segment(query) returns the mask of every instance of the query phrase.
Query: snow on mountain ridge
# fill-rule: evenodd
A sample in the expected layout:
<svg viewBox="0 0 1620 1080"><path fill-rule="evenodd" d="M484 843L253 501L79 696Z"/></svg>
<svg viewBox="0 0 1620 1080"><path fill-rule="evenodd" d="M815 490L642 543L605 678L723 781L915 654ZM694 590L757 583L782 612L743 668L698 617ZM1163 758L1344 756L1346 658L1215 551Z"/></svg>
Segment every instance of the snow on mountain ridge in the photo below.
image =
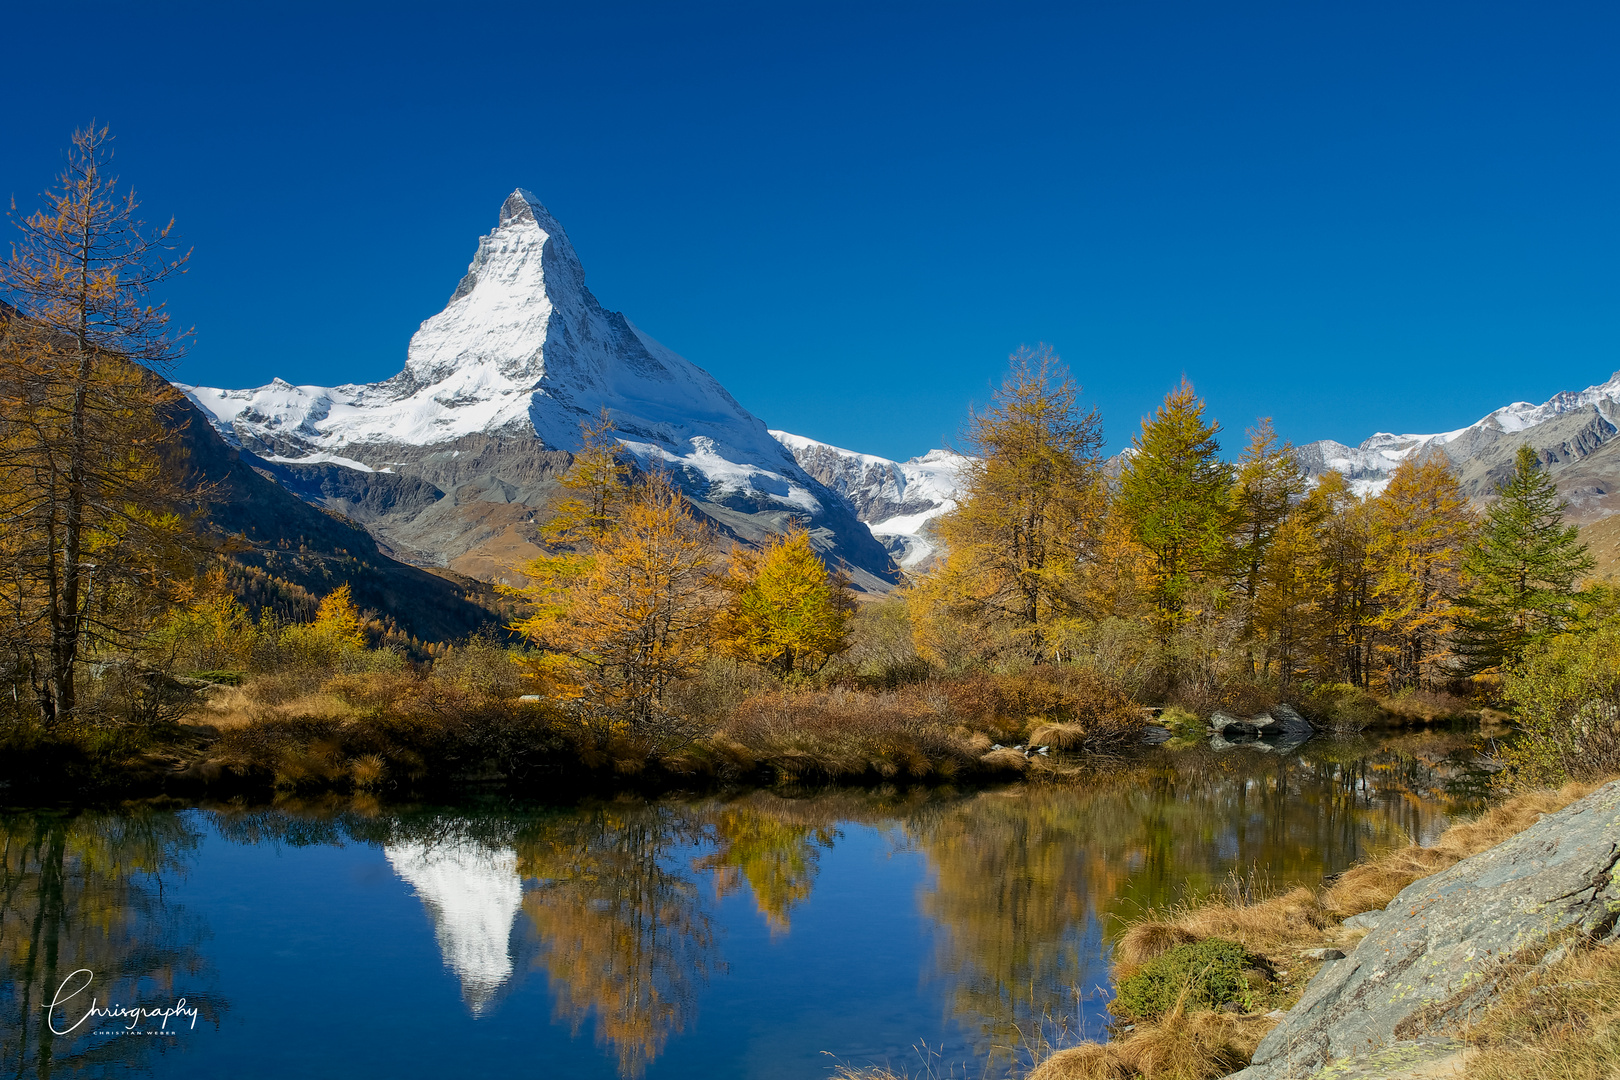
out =
<svg viewBox="0 0 1620 1080"><path fill-rule="evenodd" d="M479 240L475 255L443 310L423 322L411 339L403 371L379 383L295 386L279 378L252 390L179 386L233 446L292 464L357 462L374 469L389 465L391 449L436 447L473 436L537 438L545 449L575 451L580 445L580 425L607 409L623 446L646 465L670 469L697 500L710 504L729 529L748 526L735 515L809 515L819 523L819 543L834 545L880 579L888 573L881 550L836 499L803 471L789 452L707 372L656 341L619 313L605 310L585 285L583 267L563 228L532 193L518 188L503 202L497 226Z"/></svg>
<svg viewBox="0 0 1620 1080"><path fill-rule="evenodd" d="M521 188L504 203L498 228L481 239L471 266L444 310L424 322L412 339L404 372L382 383L294 386L279 378L252 391L181 386L232 443L252 449L283 447L313 454L376 443L426 445L473 433L530 428L551 448L578 449L580 420L592 420L601 406L608 407L633 453L679 464L700 439L708 457L716 446L736 448L766 467L792 464L758 419L747 413L713 377L630 324L621 314L605 311L584 286L583 271L566 234L533 195ZM743 475L727 469L728 480Z"/></svg>
<svg viewBox="0 0 1620 1080"><path fill-rule="evenodd" d="M932 524L958 506L963 481L962 472L973 459L949 450L937 449L903 462L852 451L784 431L772 430L771 434L789 449L804 470L850 502L857 516L895 554L902 568L913 569L927 561L940 549Z"/></svg>
<svg viewBox="0 0 1620 1080"><path fill-rule="evenodd" d="M1573 413L1592 410L1604 421L1620 420L1620 372L1616 372L1608 381L1579 391L1562 391L1540 405L1522 401L1500 407L1473 424L1451 431L1433 434L1411 434L1375 433L1355 448L1329 439L1301 445L1296 451L1309 473L1318 474L1329 469L1341 472L1350 480L1352 489L1362 495L1378 494L1386 487L1393 472L1403 461L1436 450L1459 462L1472 456L1474 444L1494 441L1496 437L1527 432Z"/></svg>

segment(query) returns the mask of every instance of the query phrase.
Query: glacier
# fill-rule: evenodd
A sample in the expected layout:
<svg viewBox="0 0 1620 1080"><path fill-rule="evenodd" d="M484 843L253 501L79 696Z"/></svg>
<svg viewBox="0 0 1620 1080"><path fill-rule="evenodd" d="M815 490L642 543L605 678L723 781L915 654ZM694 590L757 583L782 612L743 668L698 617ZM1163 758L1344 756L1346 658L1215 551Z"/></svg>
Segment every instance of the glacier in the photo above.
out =
<svg viewBox="0 0 1620 1080"><path fill-rule="evenodd" d="M957 508L973 458L944 448L901 462L853 451L784 431L772 430L771 434L789 449L804 470L850 502L855 514L890 551L904 570L913 571L923 568L943 550L935 528L938 519Z"/></svg>

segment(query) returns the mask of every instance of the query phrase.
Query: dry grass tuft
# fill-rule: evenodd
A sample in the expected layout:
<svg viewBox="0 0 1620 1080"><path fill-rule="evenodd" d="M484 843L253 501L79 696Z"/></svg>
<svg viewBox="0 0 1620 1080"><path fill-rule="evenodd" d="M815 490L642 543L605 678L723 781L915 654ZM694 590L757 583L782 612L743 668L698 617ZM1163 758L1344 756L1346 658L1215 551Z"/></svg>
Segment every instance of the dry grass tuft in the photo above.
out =
<svg viewBox="0 0 1620 1080"><path fill-rule="evenodd" d="M1580 950L1547 970L1517 981L1465 1035L1475 1049L1467 1067L1470 1080L1607 1080L1620 1075L1620 944Z"/></svg>
<svg viewBox="0 0 1620 1080"><path fill-rule="evenodd" d="M363 791L371 791L379 789L385 785L388 773L386 760L381 754L371 753L357 758L350 767L351 778L356 789Z"/></svg>
<svg viewBox="0 0 1620 1080"><path fill-rule="evenodd" d="M1122 976L1177 946L1194 942L1199 940L1190 930L1171 922L1154 919L1148 919L1131 924L1116 944L1114 958L1116 973Z"/></svg>
<svg viewBox="0 0 1620 1080"><path fill-rule="evenodd" d="M1259 1043L1274 1023L1263 1016L1239 1016L1227 1013L1205 1011L1188 1014L1178 1007L1158 1023L1138 1026L1131 1034L1105 1044L1089 1043L1061 1051L1044 1060L1028 1080L1212 1080L1245 1067Z"/></svg>
<svg viewBox="0 0 1620 1080"><path fill-rule="evenodd" d="M1245 904L1210 898L1133 923L1122 935L1116 947L1116 962L1121 972L1127 972L1178 945L1213 938L1223 938L1239 942L1255 954L1268 956L1316 942L1334 921L1323 911L1315 891L1301 887L1256 903Z"/></svg>
<svg viewBox="0 0 1620 1080"><path fill-rule="evenodd" d="M1005 748L992 751L981 756L979 762L986 770L997 771L1022 772L1029 767L1030 761L1023 752Z"/></svg>
<svg viewBox="0 0 1620 1080"><path fill-rule="evenodd" d="M1088 730L1082 725L1070 723L1054 722L1037 725L1031 733L1029 740L1030 744L1036 746L1048 746L1053 750L1061 751L1076 750L1083 748L1089 736Z"/></svg>

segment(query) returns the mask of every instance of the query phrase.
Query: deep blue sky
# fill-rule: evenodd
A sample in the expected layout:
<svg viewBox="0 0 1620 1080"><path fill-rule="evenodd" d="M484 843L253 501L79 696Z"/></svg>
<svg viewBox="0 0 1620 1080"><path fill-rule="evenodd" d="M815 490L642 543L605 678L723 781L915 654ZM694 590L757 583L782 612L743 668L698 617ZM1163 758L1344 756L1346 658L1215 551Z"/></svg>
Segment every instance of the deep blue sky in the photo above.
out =
<svg viewBox="0 0 1620 1080"><path fill-rule="evenodd" d="M1498 405L1604 381L1620 364L1620 7L1610 4L1272 3L608 5L74 5L34 4L8 11L6 96L0 191L26 205L58 167L71 128L93 116L114 126L121 169L154 216L173 214L197 253L171 307L199 336L177 377L213 385L376 380L399 371L414 327L442 307L511 188L531 187L569 230L599 300L713 373L767 423L850 447L903 458L950 439L1020 342L1054 344L1102 409L1113 449L1184 371L1233 435L1264 414L1294 440L1461 427Z"/></svg>

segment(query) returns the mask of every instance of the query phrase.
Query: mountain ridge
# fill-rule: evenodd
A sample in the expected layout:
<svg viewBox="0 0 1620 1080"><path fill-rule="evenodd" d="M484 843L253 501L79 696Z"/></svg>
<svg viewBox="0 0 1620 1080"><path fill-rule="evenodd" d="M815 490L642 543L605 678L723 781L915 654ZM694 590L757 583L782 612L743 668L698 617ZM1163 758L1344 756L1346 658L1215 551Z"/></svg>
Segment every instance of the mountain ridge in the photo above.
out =
<svg viewBox="0 0 1620 1080"><path fill-rule="evenodd" d="M581 424L608 413L620 444L640 468L669 471L696 508L727 534L749 543L800 522L825 558L848 569L859 587L881 593L898 578L888 553L839 496L803 470L791 453L712 376L640 330L622 314L605 309L586 287L583 267L563 228L532 193L520 187L503 201L496 228L483 237L444 309L423 322L413 335L401 373L378 383L296 386L279 379L245 391L181 384L180 388L230 443L265 458L313 501L344 512L370 504L374 509L367 528L415 561L500 580L539 549L534 519L580 444ZM440 492L432 502L399 503L370 489L398 486L388 474L412 476ZM446 462L472 451L486 466L477 476L461 469L447 488ZM336 477L332 465L358 475Z"/></svg>
<svg viewBox="0 0 1620 1080"><path fill-rule="evenodd" d="M1613 438L1620 429L1620 375L1619 371L1608 380L1579 391L1561 391L1544 403L1516 402L1500 407L1464 428L1433 434L1374 433L1355 448L1332 440L1319 440L1296 447L1296 455L1309 475L1318 477L1330 469L1343 473L1360 495L1380 493L1402 461L1438 452L1456 469L1463 492L1476 501L1491 498L1498 484L1511 474L1513 457L1521 444L1530 444L1570 505L1570 519L1578 523L1594 522L1620 511L1620 443Z"/></svg>

